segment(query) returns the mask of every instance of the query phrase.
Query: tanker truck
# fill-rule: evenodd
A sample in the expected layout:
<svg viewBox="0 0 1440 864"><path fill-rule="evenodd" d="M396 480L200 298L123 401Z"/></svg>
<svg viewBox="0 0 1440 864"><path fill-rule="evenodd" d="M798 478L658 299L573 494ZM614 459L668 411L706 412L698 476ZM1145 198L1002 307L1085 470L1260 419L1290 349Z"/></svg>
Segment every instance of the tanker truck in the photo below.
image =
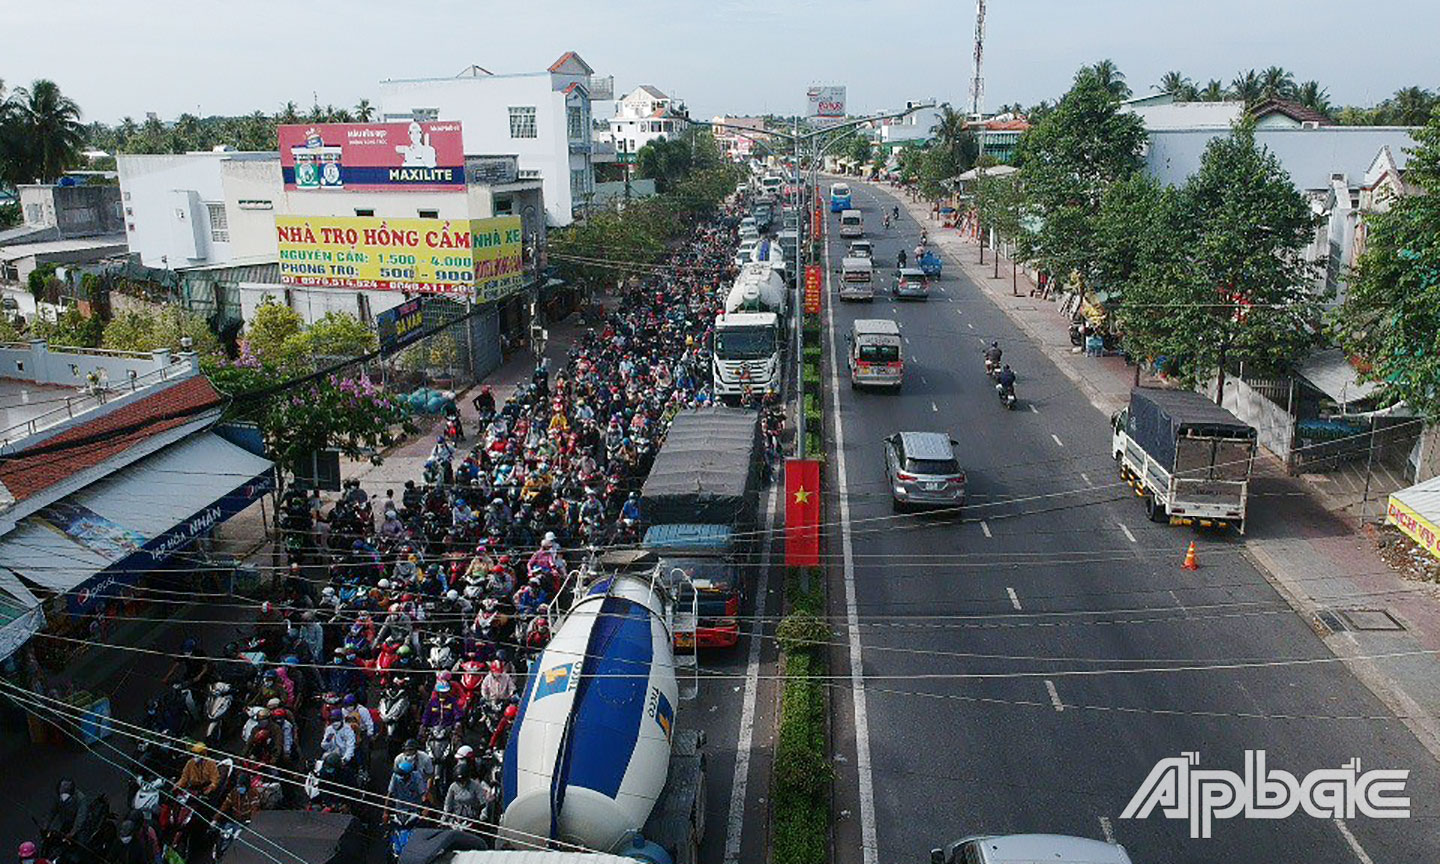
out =
<svg viewBox="0 0 1440 864"><path fill-rule="evenodd" d="M664 864L696 864L704 827L704 735L677 726L678 691L672 629L675 606L651 552L614 552L591 563L575 591L576 601L555 626L551 640L533 664L505 750L502 772L501 844L518 850L552 842Z"/></svg>
<svg viewBox="0 0 1440 864"><path fill-rule="evenodd" d="M787 292L783 278L768 262L755 262L744 266L725 298L724 313L716 317L712 348L712 384L715 395L723 399L736 399L748 392L759 394L779 391L782 373L781 356L784 337L782 326L786 312Z"/></svg>

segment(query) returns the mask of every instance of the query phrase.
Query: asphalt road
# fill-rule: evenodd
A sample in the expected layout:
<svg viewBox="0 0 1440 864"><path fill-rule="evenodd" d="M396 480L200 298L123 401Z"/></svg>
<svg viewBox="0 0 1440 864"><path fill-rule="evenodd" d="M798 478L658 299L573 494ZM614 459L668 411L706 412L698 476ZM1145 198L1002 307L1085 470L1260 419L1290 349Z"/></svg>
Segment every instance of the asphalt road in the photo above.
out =
<svg viewBox="0 0 1440 864"><path fill-rule="evenodd" d="M1440 809L1433 794L1440 777L1434 758L1328 650L1242 554L1237 538L1151 524L1129 490L1117 485L1106 419L950 261L927 302L896 304L880 294L873 304L841 305L830 284L826 300L840 358L830 367L843 376L843 335L856 317L892 317L904 331L908 375L900 393L853 391L843 377L837 390L844 470L831 449L827 519L840 520L839 496L847 502L855 608L847 616L842 532L833 532L831 604L836 623L834 729L837 773L837 858L843 862L924 862L931 848L971 834L1047 832L1116 839L1136 861L1416 862L1440 860ZM1265 749L1269 766L1299 775L1359 759L1362 769L1409 769L1410 819L1316 818L1217 821L1211 839L1191 839L1188 823L1161 817L1122 821L1119 815L1159 760L1198 751L1198 768L1243 771L1245 750ZM882 437L900 430L942 430L954 437L969 480L970 501L961 516L892 515L879 445ZM907 217L886 232L880 214L894 203L886 189L852 182L885 277L901 245L912 250L920 227ZM1016 410L1004 411L983 372L982 349L997 338L1018 375ZM863 661L865 716L855 716L848 650L857 635ZM1276 501L1251 530L1293 531ZM1198 541L1202 570L1180 569L1185 544ZM856 725L869 749L869 784L857 766ZM829 215L829 265L837 268L844 249Z"/></svg>

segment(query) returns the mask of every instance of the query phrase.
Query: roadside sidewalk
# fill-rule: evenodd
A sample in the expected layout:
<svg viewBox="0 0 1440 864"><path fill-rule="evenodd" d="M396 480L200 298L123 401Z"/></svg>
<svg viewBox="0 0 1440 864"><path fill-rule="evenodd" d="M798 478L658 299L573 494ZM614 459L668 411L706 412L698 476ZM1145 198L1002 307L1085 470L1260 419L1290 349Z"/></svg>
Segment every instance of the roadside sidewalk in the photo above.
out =
<svg viewBox="0 0 1440 864"><path fill-rule="evenodd" d="M1378 555L1374 525L1357 531L1354 521L1341 518L1326 506L1332 501L1299 478L1288 476L1281 461L1262 449L1257 460L1251 498L1277 502L1256 510L1243 543L1247 555L1297 613L1439 761L1440 750L1440 585L1405 579ZM995 303L1106 416L1127 404L1136 369L1119 357L1090 357L1072 351L1067 322L1060 314L1058 304L1030 295L1035 284L1020 272L1017 297L1012 286L1011 261L1001 258L999 279L994 277L993 250L986 249L986 265L979 264L979 245L932 219L925 205L900 197L909 215L928 230L932 245ZM1140 384L1159 384L1152 376L1141 374Z"/></svg>

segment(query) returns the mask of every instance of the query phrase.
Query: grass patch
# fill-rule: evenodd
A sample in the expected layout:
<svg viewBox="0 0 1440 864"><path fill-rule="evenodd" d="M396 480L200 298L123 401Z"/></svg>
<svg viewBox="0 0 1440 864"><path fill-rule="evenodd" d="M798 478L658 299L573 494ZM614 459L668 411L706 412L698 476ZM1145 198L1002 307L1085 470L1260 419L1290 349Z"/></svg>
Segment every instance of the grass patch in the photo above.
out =
<svg viewBox="0 0 1440 864"><path fill-rule="evenodd" d="M825 663L822 644L834 638L820 616L824 609L822 568L805 568L809 572L802 575L801 568L789 568L786 575L786 597L791 610L776 630L782 647L781 665L784 683L771 794L773 833L771 860L775 864L824 864L828 859L831 788L834 776L828 755L826 729L827 707L824 683Z"/></svg>

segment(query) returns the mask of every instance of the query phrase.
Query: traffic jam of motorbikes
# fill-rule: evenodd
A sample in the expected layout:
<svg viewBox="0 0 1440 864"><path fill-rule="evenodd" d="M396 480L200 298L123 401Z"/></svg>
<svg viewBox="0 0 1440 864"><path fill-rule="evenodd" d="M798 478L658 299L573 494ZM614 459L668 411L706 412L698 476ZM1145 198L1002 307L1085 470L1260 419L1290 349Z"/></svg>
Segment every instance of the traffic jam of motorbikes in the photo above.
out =
<svg viewBox="0 0 1440 864"><path fill-rule="evenodd" d="M141 718L127 718L135 746L128 799L116 803L64 779L36 839L21 850L22 860L54 862L220 861L247 821L264 809L353 814L398 857L412 831L426 825L492 838L501 814L501 774L507 740L526 686L529 665L548 642L556 620L572 600L574 571L597 549L636 545L644 529L638 493L674 413L711 402L710 333L734 264L739 204L702 225L651 274L626 281L606 300L604 319L578 337L560 369L539 363L531 380L500 399L488 385L470 392L480 423L468 429L452 402L422 474L394 490L365 489L348 479L335 500L292 484L280 499L279 521L287 558L276 595L253 603L245 637L215 645L202 628L180 644L155 646L175 655L173 666ZM764 423L769 441L778 442L783 415L771 408ZM761 393L740 400L760 407Z"/></svg>

